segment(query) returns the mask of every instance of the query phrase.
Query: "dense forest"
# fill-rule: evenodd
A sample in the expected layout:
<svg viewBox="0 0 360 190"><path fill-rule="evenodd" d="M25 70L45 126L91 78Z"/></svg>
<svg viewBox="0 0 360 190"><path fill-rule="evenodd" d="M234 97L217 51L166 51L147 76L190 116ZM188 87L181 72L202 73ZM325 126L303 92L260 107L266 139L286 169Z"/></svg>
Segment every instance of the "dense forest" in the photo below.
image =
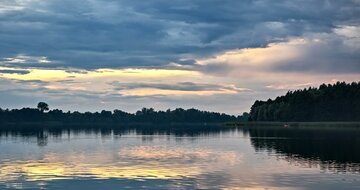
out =
<svg viewBox="0 0 360 190"><path fill-rule="evenodd" d="M360 121L360 82L348 84L344 82L338 82L335 84L323 84L318 88L309 88L301 90L290 91L284 96L277 97L273 100L270 99L266 101L256 101L251 108L250 115L250 120L255 121L334 121Z"/></svg>
<svg viewBox="0 0 360 190"><path fill-rule="evenodd" d="M54 122L66 124L97 124L101 123L106 124L122 124L137 123L141 124L178 123L220 123L230 121L236 121L238 118L234 116L212 112L202 111L195 109L189 109L187 110L180 108L174 110L160 111L156 111L152 108L144 108L133 114L125 112L120 110L95 112L96 113L89 112L81 113L76 111L74 112L63 112L62 110L54 109L49 111L48 105L44 102L40 102L37 108L27 108L8 110L0 109L0 124L23 123L45 123Z"/></svg>
<svg viewBox="0 0 360 190"><path fill-rule="evenodd" d="M128 124L156 124L187 123L205 124L244 121L279 121L288 122L292 121L296 122L329 121L360 121L360 82L348 84L344 82L338 82L335 84L323 84L318 88L309 88L301 90L289 91L286 95L264 101L256 101L251 108L250 114L245 112L242 116L235 116L213 112L201 111L193 108L187 110L180 108L173 110L157 111L152 108L144 108L134 113L128 113L120 110L95 112L89 112L81 113L77 111L73 112L64 112L58 109L50 110L47 103L40 102L36 108L8 109L0 109L0 124L39 123L46 124L50 123L71 124L113 124L117 125Z"/></svg>

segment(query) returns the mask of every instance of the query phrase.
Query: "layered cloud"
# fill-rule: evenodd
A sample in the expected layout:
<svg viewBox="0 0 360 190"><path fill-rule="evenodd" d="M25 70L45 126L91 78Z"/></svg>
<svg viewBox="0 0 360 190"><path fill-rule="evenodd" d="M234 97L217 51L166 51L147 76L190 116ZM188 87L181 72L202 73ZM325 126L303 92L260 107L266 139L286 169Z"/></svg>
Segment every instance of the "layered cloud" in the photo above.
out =
<svg viewBox="0 0 360 190"><path fill-rule="evenodd" d="M259 48L250 48L226 52L211 58L202 59L197 62L201 65L197 68L201 71L211 73L238 72L242 70L258 72L260 71L275 72L297 72L328 73L360 73L360 45L360 27L348 26L335 28L332 33L325 33L307 34L301 37L291 38L285 42L269 43L267 47Z"/></svg>
<svg viewBox="0 0 360 190"><path fill-rule="evenodd" d="M110 84L115 86L115 90L118 90L122 95L127 96L131 95L138 96L143 96L166 95L203 95L226 94L234 94L242 92L249 91L249 89L236 87L235 85L229 85L207 84L199 84L191 82L167 83L122 83L115 81ZM125 91L131 90L129 93Z"/></svg>
<svg viewBox="0 0 360 190"><path fill-rule="evenodd" d="M194 1L190 0L172 1L158 0L149 2L124 0L120 1L86 0L73 1L69 0L58 1L54 0L47 1L37 0L11 1L2 1L0 7L0 43L2 62L8 65L19 63L28 63L21 66L44 67L44 63L53 63L53 67L66 67L90 69L122 67L160 67L171 63L184 64L192 64L197 59L232 50L242 48L264 47L271 43L288 41L288 37L300 37L309 33L328 33L338 26L359 25L359 1L311 0L279 1L275 2L266 0L242 1L227 0L223 1Z"/></svg>
<svg viewBox="0 0 360 190"><path fill-rule="evenodd" d="M194 107L231 113L247 112L254 99L266 99L283 93L291 89L317 85L337 80L352 81L360 79L360 2L356 0L294 0L290 1L250 0L239 1L235 0L177 0L173 1L163 0L143 1L121 0L2 0L0 4L0 70L2 97L0 107L16 107L22 104L29 105L38 100L46 100L62 108L71 109L93 110L100 107L111 109L119 106L131 111L146 106L159 108ZM95 102L92 106L85 102Z"/></svg>

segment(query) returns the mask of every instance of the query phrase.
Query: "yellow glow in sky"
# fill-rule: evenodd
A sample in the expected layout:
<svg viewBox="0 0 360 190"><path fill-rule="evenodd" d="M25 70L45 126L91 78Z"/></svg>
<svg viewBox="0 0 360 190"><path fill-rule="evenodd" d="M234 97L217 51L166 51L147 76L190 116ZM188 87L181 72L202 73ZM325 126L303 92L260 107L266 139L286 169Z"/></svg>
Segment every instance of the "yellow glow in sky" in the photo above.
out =
<svg viewBox="0 0 360 190"><path fill-rule="evenodd" d="M208 96L216 94L236 94L237 92L238 91L222 89L216 90L193 91L170 90L166 90L150 88L140 88L142 89L137 89L126 91L121 91L120 93L124 96L153 96L160 95L158 96L165 95L171 95L180 96L187 95L191 95Z"/></svg>
<svg viewBox="0 0 360 190"><path fill-rule="evenodd" d="M308 43L306 40L300 38L298 39L293 39L287 42L279 43L274 43L270 44L266 47L262 48L250 48L233 51L229 51L219 55L214 58L206 59L202 59L197 62L203 65L214 63L224 63L237 65L258 66L265 65L269 66L271 64L283 61L290 60L301 55L301 51L299 51L298 47Z"/></svg>
<svg viewBox="0 0 360 190"><path fill-rule="evenodd" d="M30 74L2 74L5 78L23 80L38 80L49 81L65 79L72 78L82 79L107 78L117 78L115 77L124 78L136 78L140 79L149 78L161 78L182 76L197 75L197 72L192 71L180 70L153 69L118 69L120 70L112 69L99 69L94 71L82 72L67 72L64 70L39 69L38 69L30 69ZM1 69L9 69L7 68L0 68Z"/></svg>
<svg viewBox="0 0 360 190"><path fill-rule="evenodd" d="M117 93L111 83L115 81L122 83L147 83L152 82L156 83L173 84L180 82L186 82L201 78L201 74L195 71L158 69L100 69L92 71L80 72L67 72L64 70L38 69L29 69L30 73L26 74L6 73L0 74L3 78L8 79L27 81L43 81L48 83L37 85L40 87L44 87L50 90L73 91L93 92L103 94L110 93ZM233 93L235 92L230 90L200 91L188 91L174 90L150 89L142 88L140 89L125 89L118 93L124 96L140 96L163 95L207 95L229 93ZM9 68L0 68L5 70Z"/></svg>

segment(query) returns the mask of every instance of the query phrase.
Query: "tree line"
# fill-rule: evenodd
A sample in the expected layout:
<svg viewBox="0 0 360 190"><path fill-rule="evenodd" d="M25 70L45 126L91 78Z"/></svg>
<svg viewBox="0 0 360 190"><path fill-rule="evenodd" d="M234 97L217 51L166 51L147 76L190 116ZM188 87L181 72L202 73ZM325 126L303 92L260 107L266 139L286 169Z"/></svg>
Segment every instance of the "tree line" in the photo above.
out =
<svg viewBox="0 0 360 190"><path fill-rule="evenodd" d="M338 82L335 84L323 84L318 88L314 88L310 87L302 90L288 91L286 95L277 97L273 100L269 99L266 101L255 101L251 108L249 120L256 121L332 121L360 121L360 82L355 82L348 84L344 82Z"/></svg>
<svg viewBox="0 0 360 190"><path fill-rule="evenodd" d="M44 122L58 122L74 124L75 123L104 123L115 124L138 123L147 123L151 124L166 123L218 123L232 121L236 121L238 118L234 116L215 112L202 111L194 108L185 110L186 109L179 108L172 110L169 109L165 111L157 111L152 108L144 108L134 113L130 113L119 110L109 111L104 110L100 112L87 112L81 113L77 111L71 112L64 112L58 109L49 110L48 104L44 102L40 102L37 108L7 109L0 109L0 123Z"/></svg>
<svg viewBox="0 0 360 190"><path fill-rule="evenodd" d="M298 121L300 122L305 121L309 122L314 121L360 121L360 82L355 82L348 84L344 82L338 82L335 84L323 84L318 88L310 87L302 90L288 91L286 95L264 101L255 101L251 108L250 113L244 113L240 116L235 116L214 112L202 111L194 108L185 110L186 109L178 108L173 110L157 111L152 108L144 108L134 113L129 113L118 109L111 111L102 110L101 112L86 112L82 113L77 111L72 112L68 111L67 112L57 109L50 110L48 104L44 102L40 102L36 108L8 109L0 109L0 124L11 123L22 123L31 122L35 123L58 122L66 124L85 124L89 123L116 124L143 123L152 124L167 123L218 123L242 121Z"/></svg>

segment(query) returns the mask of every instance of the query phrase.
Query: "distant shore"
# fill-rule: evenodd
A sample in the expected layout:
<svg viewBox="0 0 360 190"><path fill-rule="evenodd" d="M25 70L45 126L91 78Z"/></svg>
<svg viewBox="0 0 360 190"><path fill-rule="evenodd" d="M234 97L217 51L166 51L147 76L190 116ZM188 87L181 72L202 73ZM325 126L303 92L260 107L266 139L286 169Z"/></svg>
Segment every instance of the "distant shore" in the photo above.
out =
<svg viewBox="0 0 360 190"><path fill-rule="evenodd" d="M352 122L334 121L328 122L320 122L322 121L316 122L290 122L270 121L250 121L248 122L228 122L223 124L223 126L232 127L286 127L336 127L353 127L360 128L360 122L356 121Z"/></svg>
<svg viewBox="0 0 360 190"><path fill-rule="evenodd" d="M107 129L111 128L115 129L124 128L144 128L148 129L171 128L207 128L220 127L226 124L222 122L209 122L211 123L203 122L169 122L163 123L141 122L123 122L125 123L117 122L59 122L53 121L55 122L51 122L45 121L47 122L12 122L0 123L0 129L34 129L38 128L38 129L42 128L46 129L50 128L59 129L76 129L81 128L79 129L92 128L107 128Z"/></svg>
<svg viewBox="0 0 360 190"><path fill-rule="evenodd" d="M47 121L45 122L6 122L0 123L0 129L4 129L8 130L14 129L18 130L37 129L80 129L93 128L102 129L100 128L109 129L123 129L121 128L135 129L139 128L140 129L174 129L209 128L222 127L220 128L245 127L272 127L295 128L300 128L304 127L309 128L325 128L329 127L334 128L360 128L360 122L272 122L257 122L213 122L166 122L162 123L144 122L123 122L125 123L117 122L67 122Z"/></svg>

